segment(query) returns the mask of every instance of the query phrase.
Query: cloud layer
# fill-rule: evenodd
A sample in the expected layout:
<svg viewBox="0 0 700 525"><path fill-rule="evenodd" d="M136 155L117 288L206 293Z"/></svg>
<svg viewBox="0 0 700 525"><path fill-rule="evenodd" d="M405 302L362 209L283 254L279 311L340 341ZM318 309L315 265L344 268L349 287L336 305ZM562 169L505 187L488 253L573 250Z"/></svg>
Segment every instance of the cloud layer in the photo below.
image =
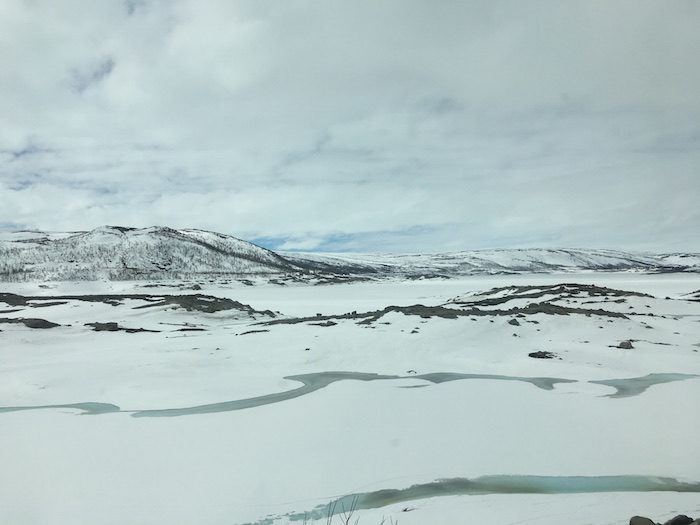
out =
<svg viewBox="0 0 700 525"><path fill-rule="evenodd" d="M505 246L579 246L661 250L700 250L700 39L700 4L694 1L662 2L547 2L305 1L62 1L6 0L0 8L0 228L85 229L103 224L156 225L213 229L286 249L438 251Z"/></svg>

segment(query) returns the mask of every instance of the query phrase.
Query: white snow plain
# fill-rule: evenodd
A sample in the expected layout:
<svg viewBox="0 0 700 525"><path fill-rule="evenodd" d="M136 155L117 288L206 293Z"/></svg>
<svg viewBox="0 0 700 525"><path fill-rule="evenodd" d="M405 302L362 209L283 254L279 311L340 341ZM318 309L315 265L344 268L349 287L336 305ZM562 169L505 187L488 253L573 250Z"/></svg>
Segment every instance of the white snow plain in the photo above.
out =
<svg viewBox="0 0 700 525"><path fill-rule="evenodd" d="M0 291L27 297L102 294L202 294L235 300L278 315L229 310L207 313L165 305L146 307L144 299L122 299L111 304L75 299L32 300L18 307L0 299L0 319L40 318L62 325L51 329L30 328L21 323L0 323L0 467L0 523L19 525L55 523L77 525L286 523L292 520L327 523L311 513L342 496L409 487L442 479L511 476L584 477L625 476L669 477L696 488L688 492L673 491L530 494L515 493L451 495L413 499L355 511L361 525L374 525L391 518L402 525L500 522L506 524L624 524L636 513L661 521L679 513L700 515L700 376L700 321L700 303L689 300L700 287L699 275L589 274L490 276L453 280L393 281L315 286L202 282L196 292L180 282L5 283ZM362 318L331 316L418 304L463 310L470 301L508 296L513 290L477 295L499 286L547 287L560 283L582 283L653 296L520 297L482 310L505 309L545 301L569 308L603 309L626 317L591 314L461 315L456 318L425 317L390 310L369 324ZM284 377L334 371L399 376L372 380L343 379L295 398L261 397L301 388L302 382ZM649 374L684 374L618 398L615 387L590 381L645 377ZM257 397L251 408L217 406L187 415L174 415L162 410L210 405ZM120 327L155 330L159 332L96 332L84 323L117 322ZM434 373L508 376L432 382L425 378ZM561 378L550 390L517 378ZM292 324L263 324L267 321L312 317L322 317ZM537 351L552 352L555 359L534 359L527 354ZM79 403L109 404L94 412ZM632 339L633 349L617 348L617 344Z"/></svg>

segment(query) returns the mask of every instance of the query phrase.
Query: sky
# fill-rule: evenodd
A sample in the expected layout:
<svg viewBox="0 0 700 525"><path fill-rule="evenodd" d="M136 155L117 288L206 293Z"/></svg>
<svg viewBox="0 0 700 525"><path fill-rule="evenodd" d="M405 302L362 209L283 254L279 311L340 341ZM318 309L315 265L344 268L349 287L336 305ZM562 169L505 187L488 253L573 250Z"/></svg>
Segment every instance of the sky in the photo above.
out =
<svg viewBox="0 0 700 525"><path fill-rule="evenodd" d="M700 251L700 4L697 0L473 1L358 0L350 1L110 0L1 0L0 5L0 230L37 229L56 231L87 230L101 225L190 227L219 231L279 250L387 252L434 252L507 247L581 247L655 251Z"/></svg>

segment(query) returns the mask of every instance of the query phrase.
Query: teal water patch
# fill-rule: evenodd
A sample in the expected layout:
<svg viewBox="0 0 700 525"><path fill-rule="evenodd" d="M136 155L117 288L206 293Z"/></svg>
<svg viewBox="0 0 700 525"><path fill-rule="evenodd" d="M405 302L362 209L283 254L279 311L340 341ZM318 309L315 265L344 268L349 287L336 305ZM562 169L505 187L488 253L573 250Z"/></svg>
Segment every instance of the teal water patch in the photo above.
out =
<svg viewBox="0 0 700 525"><path fill-rule="evenodd" d="M133 413L133 417L173 417L200 414L206 414L247 409L280 402L296 398L319 390L339 381L350 380L365 381L411 379L419 379L435 384L452 381L473 379L527 382L545 390L552 390L554 384L576 382L575 380L555 378L537 377L524 377L482 374L444 373L435 373L406 376L372 374L374 373L342 372L332 371L288 376L283 378L303 383L301 387L287 391L250 398L188 407L137 411Z"/></svg>
<svg viewBox="0 0 700 525"><path fill-rule="evenodd" d="M464 478L442 479L427 483L413 485L403 489L388 489L347 495L307 511L294 512L274 517L269 516L251 525L260 525L279 519L297 521L325 519L330 515L351 509L362 510L381 508L389 505L436 497L449 496L504 494L566 494L628 492L673 492L700 493L700 482L681 482L674 478L630 475L589 477L581 476L536 476L492 475L472 479Z"/></svg>
<svg viewBox="0 0 700 525"><path fill-rule="evenodd" d="M97 415L107 413L121 412L120 407L114 404L94 402L82 402L80 403L46 405L28 406L0 407L0 413L9 412L30 410L51 409L73 409L82 411L83 415Z"/></svg>
<svg viewBox="0 0 700 525"><path fill-rule="evenodd" d="M576 383L576 380L559 378L510 376L489 374L476 374L441 372L404 376L354 372L331 371L287 376L283 379L299 382L302 386L286 391L249 398L192 406L188 407L123 411L115 404L92 402L27 406L0 407L0 413L27 410L52 409L76 409L87 415L95 415L120 412L129 412L134 417L173 417L234 411L248 409L286 401L306 395L322 389L336 382L350 380L365 381L413 379L435 384L467 380L513 381L529 383L538 388L551 391L557 383ZM614 398L634 396L642 393L652 385L700 377L692 374L650 374L644 377L621 379L598 380L589 382L616 388L616 392L607 396ZM419 388L430 385L402 385L398 388Z"/></svg>
<svg viewBox="0 0 700 525"><path fill-rule="evenodd" d="M291 390L250 398L181 408L146 410L134 412L132 417L172 417L199 414L204 414L239 410L257 407L285 401L309 394L326 387L335 382L345 380L371 381L385 379L398 379L400 376L350 372L324 372L320 373L304 374L284 377L286 379L301 382L304 386Z"/></svg>
<svg viewBox="0 0 700 525"><path fill-rule="evenodd" d="M633 378L614 379L590 381L590 383L599 384L612 387L616 389L615 393L607 395L606 397L617 398L629 397L638 395L642 393L652 386L676 381L680 381L700 377L695 374L665 373L655 373L644 376Z"/></svg>
<svg viewBox="0 0 700 525"><path fill-rule="evenodd" d="M532 377L512 376L485 374L473 374L459 373L440 372L433 373L410 376L411 377L421 379L436 384L452 381L474 379L505 381L516 381L529 383L539 388L546 390L553 390L555 384L560 383L573 383L578 381L569 379L542 377Z"/></svg>
<svg viewBox="0 0 700 525"><path fill-rule="evenodd" d="M186 407L129 411L133 417L174 417L201 414L207 414L248 409L286 401L318 391L336 382L349 380L362 381L413 379L421 380L434 384L470 379L525 382L545 390L552 390L555 383L569 383L577 381L568 379L540 377L525 377L483 374L471 374L443 372L405 376L355 372L330 371L286 376L285 379L302 383L300 387L286 391L273 393L255 397ZM80 410L87 414L98 414L114 412L121 412L120 408L111 404L86 402L88 403L64 404L0 408L0 412L54 408L72 408Z"/></svg>

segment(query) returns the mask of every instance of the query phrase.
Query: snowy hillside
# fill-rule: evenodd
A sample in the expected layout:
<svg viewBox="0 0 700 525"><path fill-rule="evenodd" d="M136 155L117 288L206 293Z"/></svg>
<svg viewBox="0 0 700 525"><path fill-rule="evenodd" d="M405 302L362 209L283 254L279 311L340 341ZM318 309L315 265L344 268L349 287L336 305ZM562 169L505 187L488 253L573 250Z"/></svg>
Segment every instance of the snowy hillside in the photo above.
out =
<svg viewBox="0 0 700 525"><path fill-rule="evenodd" d="M339 254L283 253L286 259L324 271L331 272L335 271L354 274L390 274L420 277L444 276L449 277L482 274L537 273L584 271L619 271L674 272L700 271L700 254L679 254L667 255L631 253L613 250L553 249L495 249L436 254Z"/></svg>
<svg viewBox="0 0 700 525"><path fill-rule="evenodd" d="M507 249L468 251L443 254L367 254L285 253L281 255L228 235L200 230L157 227L139 229L114 226L104 226L87 232L51 233L31 231L0 233L0 281L121 280L236 277L265 276L269 278L320 283L372 278L456 277L483 274L535 273L562 273L586 271L697 272L700 268L700 254L637 254L611 250L556 249Z"/></svg>
<svg viewBox="0 0 700 525"><path fill-rule="evenodd" d="M2 234L0 238L0 280L11 281L46 280L120 280L177 278L198 275L242 275L290 272L299 270L277 254L231 236L193 229L179 230L161 227L139 229L105 226L86 232L63 233L19 232Z"/></svg>

